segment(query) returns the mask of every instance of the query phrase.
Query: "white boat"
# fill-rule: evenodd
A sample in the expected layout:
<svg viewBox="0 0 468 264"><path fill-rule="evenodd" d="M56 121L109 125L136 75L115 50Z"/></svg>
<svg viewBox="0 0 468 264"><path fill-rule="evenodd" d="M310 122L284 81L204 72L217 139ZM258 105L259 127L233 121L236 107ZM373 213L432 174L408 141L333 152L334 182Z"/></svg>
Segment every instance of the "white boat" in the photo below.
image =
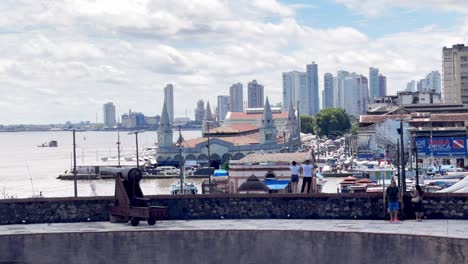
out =
<svg viewBox="0 0 468 264"><path fill-rule="evenodd" d="M463 192L468 191L468 176L460 180L451 186L436 192L440 193L446 193Z"/></svg>
<svg viewBox="0 0 468 264"><path fill-rule="evenodd" d="M185 182L184 180L183 185L183 194L197 194L198 192L198 188L191 182ZM180 194L181 192L180 188L181 186L180 181L176 181L178 182L173 183L170 188L170 193L174 195Z"/></svg>

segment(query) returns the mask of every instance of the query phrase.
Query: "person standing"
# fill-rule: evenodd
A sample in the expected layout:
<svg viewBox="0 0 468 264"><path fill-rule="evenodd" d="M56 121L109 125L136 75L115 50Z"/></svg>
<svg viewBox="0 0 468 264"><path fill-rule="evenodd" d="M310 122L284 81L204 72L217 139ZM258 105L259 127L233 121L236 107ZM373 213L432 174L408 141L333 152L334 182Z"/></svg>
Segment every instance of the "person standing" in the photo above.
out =
<svg viewBox="0 0 468 264"><path fill-rule="evenodd" d="M303 193L306 185L307 183L307 193L310 193L312 178L313 171L313 167L309 160L307 160L304 162L306 163L301 165L303 180L301 189L301 193Z"/></svg>
<svg viewBox="0 0 468 264"><path fill-rule="evenodd" d="M291 175L291 183L292 191L293 193L297 193L298 184L299 180L299 169L301 168L297 165L296 161L293 161L290 167Z"/></svg>
<svg viewBox="0 0 468 264"><path fill-rule="evenodd" d="M398 217L398 212L399 208L398 197L399 189L396 185L396 183L394 179L391 180L391 184L386 190L386 198L388 202L388 209L390 216L390 222L399 222Z"/></svg>
<svg viewBox="0 0 468 264"><path fill-rule="evenodd" d="M423 199L423 192L420 186L421 185L417 185L416 184L415 189L412 194L412 199L411 199L413 206L416 218L416 221L422 221L423 207L422 201Z"/></svg>

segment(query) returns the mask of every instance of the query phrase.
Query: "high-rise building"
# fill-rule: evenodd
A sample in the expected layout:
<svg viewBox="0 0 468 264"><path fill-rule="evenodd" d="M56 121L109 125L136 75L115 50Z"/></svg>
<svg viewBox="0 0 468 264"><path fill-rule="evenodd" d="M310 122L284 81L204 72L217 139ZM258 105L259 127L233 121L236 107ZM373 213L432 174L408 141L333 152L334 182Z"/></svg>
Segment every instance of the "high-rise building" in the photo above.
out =
<svg viewBox="0 0 468 264"><path fill-rule="evenodd" d="M311 64L306 65L306 85L307 95L306 99L308 111L307 112L303 112L301 113L312 115L316 115L319 111L319 99L318 76L318 66L315 62L311 62L313 63Z"/></svg>
<svg viewBox="0 0 468 264"><path fill-rule="evenodd" d="M405 91L410 92L415 92L416 88L416 84L415 80L411 80L411 81L407 83L407 87L406 87Z"/></svg>
<svg viewBox="0 0 468 264"><path fill-rule="evenodd" d="M387 94L387 80L386 76L380 75L379 76L379 96L386 96Z"/></svg>
<svg viewBox="0 0 468 264"><path fill-rule="evenodd" d="M230 111L233 112L243 112L243 85L240 83L236 83L238 84L233 84L230 88Z"/></svg>
<svg viewBox="0 0 468 264"><path fill-rule="evenodd" d="M283 98L282 105L283 111L288 111L291 102L294 107L298 101L301 102L301 93L304 94L306 93L306 72L290 71L292 72L285 72L282 74L283 84ZM304 102L304 106L306 106L306 102Z"/></svg>
<svg viewBox="0 0 468 264"><path fill-rule="evenodd" d="M333 93L334 89L334 79L332 74L330 73L325 73L324 76L324 88L322 97L323 101L323 109L333 107L334 103Z"/></svg>
<svg viewBox="0 0 468 264"><path fill-rule="evenodd" d="M226 115L230 109L230 96L224 95L219 95L217 98L217 104L218 102L217 109L217 117L219 122L221 122L225 119Z"/></svg>
<svg viewBox="0 0 468 264"><path fill-rule="evenodd" d="M350 74L349 72L341 70L337 72L337 76L334 80L333 85L334 83L333 96L333 106L337 108L343 108L344 110L344 103L345 99L344 94L344 82L345 78L349 76Z"/></svg>
<svg viewBox="0 0 468 264"><path fill-rule="evenodd" d="M459 103L468 104L468 46L464 46L463 44L452 45L452 48L443 47L443 77L442 98L445 103Z"/></svg>
<svg viewBox="0 0 468 264"><path fill-rule="evenodd" d="M441 76L439 72L440 71L432 71L431 73L427 74L424 80L425 86L423 90L427 92L434 90L435 93L441 93ZM468 70L466 70L467 71L468 73Z"/></svg>
<svg viewBox="0 0 468 264"><path fill-rule="evenodd" d="M379 69L377 68L370 67L369 70L369 96L370 101L373 101L374 97L380 96L380 88L379 73Z"/></svg>
<svg viewBox="0 0 468 264"><path fill-rule="evenodd" d="M358 116L365 113L367 109L368 93L368 81L365 76L352 73L344 78L343 85L344 83L343 96L345 99L343 108L349 115Z"/></svg>
<svg viewBox="0 0 468 264"><path fill-rule="evenodd" d="M204 101L202 100L198 100L196 109L195 110L195 121L202 123L200 122L202 122L205 115L205 110Z"/></svg>
<svg viewBox="0 0 468 264"><path fill-rule="evenodd" d="M169 118L169 122L173 123L174 121L174 102L173 89L173 85L168 83L164 89L164 101L166 104L168 114Z"/></svg>
<svg viewBox="0 0 468 264"><path fill-rule="evenodd" d="M256 80L254 80L248 83L248 108L263 108L264 106L264 86L259 84L258 84Z"/></svg>
<svg viewBox="0 0 468 264"><path fill-rule="evenodd" d="M103 115L104 125L108 127L112 127L116 125L116 118L115 107L113 103L111 102L109 102L103 105Z"/></svg>

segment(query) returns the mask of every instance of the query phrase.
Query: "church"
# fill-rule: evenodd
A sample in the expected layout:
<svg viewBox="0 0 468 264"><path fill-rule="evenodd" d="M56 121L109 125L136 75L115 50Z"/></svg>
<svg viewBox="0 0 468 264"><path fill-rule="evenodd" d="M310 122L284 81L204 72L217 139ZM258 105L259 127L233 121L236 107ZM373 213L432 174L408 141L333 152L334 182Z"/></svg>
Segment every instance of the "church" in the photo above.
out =
<svg viewBox="0 0 468 264"><path fill-rule="evenodd" d="M172 141L173 137L172 125L170 124L168 112L165 103L163 106L158 134L158 141L157 160L159 164L166 164L180 161L181 157L180 152L184 160L188 161L190 160L195 161L199 164L207 164L209 160L212 166L216 167L230 160L239 160L251 153L261 152L268 153L288 152L294 150L299 144L299 128L298 119L291 103L287 116L287 120L280 125L281 130L277 129L276 120L285 117L285 113L273 114L269 101L267 96L263 113L252 113L245 122L236 122L219 126L212 114L208 103L202 128L202 137L188 140L181 138L175 143Z"/></svg>

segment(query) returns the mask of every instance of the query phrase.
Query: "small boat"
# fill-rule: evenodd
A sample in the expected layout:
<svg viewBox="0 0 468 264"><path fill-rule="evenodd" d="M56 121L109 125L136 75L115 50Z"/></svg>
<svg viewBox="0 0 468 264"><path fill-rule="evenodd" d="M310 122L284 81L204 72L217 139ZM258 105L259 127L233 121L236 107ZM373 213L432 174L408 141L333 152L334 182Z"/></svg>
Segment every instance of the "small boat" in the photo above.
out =
<svg viewBox="0 0 468 264"><path fill-rule="evenodd" d="M184 180L183 185L183 194L197 194L198 192L198 188L191 182L185 182ZM180 194L181 192L180 188L181 186L180 181L176 181L178 182L173 183L170 188L170 193L174 195Z"/></svg>
<svg viewBox="0 0 468 264"><path fill-rule="evenodd" d="M39 147L58 147L58 142L56 140L52 140L52 141L47 142L40 145L37 146Z"/></svg>

